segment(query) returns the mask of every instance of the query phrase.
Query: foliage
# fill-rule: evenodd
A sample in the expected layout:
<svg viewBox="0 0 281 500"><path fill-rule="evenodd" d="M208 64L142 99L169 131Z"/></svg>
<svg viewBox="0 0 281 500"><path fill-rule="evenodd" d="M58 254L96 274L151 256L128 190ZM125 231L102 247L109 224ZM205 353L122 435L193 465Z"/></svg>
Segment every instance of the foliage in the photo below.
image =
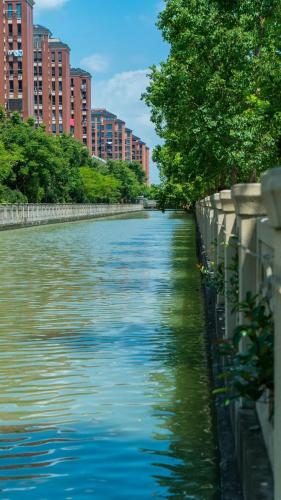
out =
<svg viewBox="0 0 281 500"><path fill-rule="evenodd" d="M86 198L88 202L97 203L114 203L119 201L120 197L120 183L114 176L110 175L104 175L101 173L90 167L80 167L80 173L82 178L83 186Z"/></svg>
<svg viewBox="0 0 281 500"><path fill-rule="evenodd" d="M151 108L152 120L164 144L154 150L154 158L168 182L185 185L188 191L189 198L193 201L237 182L246 182L258 180L262 171L281 163L281 52L280 48L281 26L281 4L279 0L236 0L231 2L226 0L166 0L166 7L159 17L158 25L166 42L171 46L168 59L160 65L151 68L150 83L143 98Z"/></svg>
<svg viewBox="0 0 281 500"><path fill-rule="evenodd" d="M111 162L107 164L91 158L88 150L71 136L64 135L56 137L46 134L44 127L36 128L33 118L23 122L19 115L15 114L8 118L0 108L0 203L53 203L84 202L125 202L134 201L144 190L145 174L140 164L121 162Z"/></svg>
<svg viewBox="0 0 281 500"><path fill-rule="evenodd" d="M221 377L225 383L224 387L216 390L217 394L223 393L227 395L227 404L233 399L243 397L252 401L258 401L266 390L272 396L274 388L274 330L273 317L268 300L260 295L254 296L250 293L248 293L244 302L237 304L236 311L244 313L245 324L241 325L236 328L232 339L228 341L223 341L221 345L221 352L225 357L226 361L225 370ZM242 341L243 343L243 349L239 350Z"/></svg>
<svg viewBox="0 0 281 500"><path fill-rule="evenodd" d="M173 209L187 209L190 204L190 200L188 195L188 191L185 184L178 183L174 183L170 181L163 181L161 185L157 186L153 186L151 189L151 199L155 199L157 202L157 206L160 210Z"/></svg>
<svg viewBox="0 0 281 500"><path fill-rule="evenodd" d="M206 285L214 289L217 294L224 295L225 289L225 268L223 262L216 266L214 262L210 262L210 267L207 267L201 264L198 265L200 271L204 281Z"/></svg>
<svg viewBox="0 0 281 500"><path fill-rule="evenodd" d="M119 190L122 203L123 202L132 202L136 200L138 196L143 195L143 187L140 183L136 175L132 170L132 168L126 162L122 161L113 161L111 160L107 162L108 168L108 172L116 178L119 182L120 186Z"/></svg>

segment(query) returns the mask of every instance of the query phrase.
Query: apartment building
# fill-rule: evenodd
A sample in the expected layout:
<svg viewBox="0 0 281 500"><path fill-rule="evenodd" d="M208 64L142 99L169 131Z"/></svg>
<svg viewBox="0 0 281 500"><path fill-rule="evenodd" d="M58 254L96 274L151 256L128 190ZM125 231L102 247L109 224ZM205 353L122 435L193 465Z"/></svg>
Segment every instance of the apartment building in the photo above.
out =
<svg viewBox="0 0 281 500"><path fill-rule="evenodd" d="M93 155L106 160L126 160L126 150L125 139L126 135L125 130L125 122L117 118L117 116L104 109L94 109L92 112L92 137L93 141L92 148Z"/></svg>
<svg viewBox="0 0 281 500"><path fill-rule="evenodd" d="M3 105L8 112L20 112L24 119L33 115L33 10L34 0L9 0L11 1L0 0L0 19L1 23L0 52L2 55L0 59L0 104Z"/></svg>
<svg viewBox="0 0 281 500"><path fill-rule="evenodd" d="M149 169L150 171L149 162L149 149L147 145L138 137L134 135L132 137L132 160L141 163L146 173L147 179L149 179Z"/></svg>
<svg viewBox="0 0 281 500"><path fill-rule="evenodd" d="M51 96L52 87L50 58L49 47L49 40L53 34L48 29L40 25L35 25L33 29L33 39L34 61L34 115L37 126L44 124L47 132L52 133L52 119Z"/></svg>
<svg viewBox="0 0 281 500"><path fill-rule="evenodd" d="M134 135L132 130L126 127L125 122L121 120L114 114L104 109L92 109L92 150L93 156L100 158L106 161L110 159L128 161L136 161L142 164L144 170L149 183L150 166L149 165L149 148L140 138Z"/></svg>
<svg viewBox="0 0 281 500"><path fill-rule="evenodd" d="M126 161L132 161L132 136L133 134L131 129L127 128L125 128L125 157Z"/></svg>
<svg viewBox="0 0 281 500"><path fill-rule="evenodd" d="M92 153L92 138L91 115L91 74L79 68L70 68L70 130L74 137L85 145Z"/></svg>
<svg viewBox="0 0 281 500"><path fill-rule="evenodd" d="M49 49L51 65L51 101L52 123L52 133L55 135L61 135L62 133L69 134L70 132L70 47L57 38L49 38Z"/></svg>

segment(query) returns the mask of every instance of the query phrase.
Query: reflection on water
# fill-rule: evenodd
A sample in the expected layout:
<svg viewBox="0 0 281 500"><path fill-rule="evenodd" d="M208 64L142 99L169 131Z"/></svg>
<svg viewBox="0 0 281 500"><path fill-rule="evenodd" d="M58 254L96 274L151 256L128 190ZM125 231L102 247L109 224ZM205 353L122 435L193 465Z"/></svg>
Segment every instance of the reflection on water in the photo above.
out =
<svg viewBox="0 0 281 500"><path fill-rule="evenodd" d="M1 320L0 343L0 497L4 499L134 499L159 498L208 500L217 498L216 455L211 416L207 366L203 336L204 326L199 277L195 265L194 226L191 218L178 214L147 213L113 220L92 221L0 233L0 314Z"/></svg>

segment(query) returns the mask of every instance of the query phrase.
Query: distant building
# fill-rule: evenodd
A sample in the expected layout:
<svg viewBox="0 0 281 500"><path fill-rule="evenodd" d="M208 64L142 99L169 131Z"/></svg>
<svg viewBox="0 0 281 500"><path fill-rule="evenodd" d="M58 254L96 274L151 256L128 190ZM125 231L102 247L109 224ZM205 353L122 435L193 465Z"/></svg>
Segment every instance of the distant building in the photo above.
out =
<svg viewBox="0 0 281 500"><path fill-rule="evenodd" d="M79 68L71 68L70 73L70 106L71 110L70 123L70 130L74 137L88 147L91 153L92 151L92 138L91 115L91 74Z"/></svg>
<svg viewBox="0 0 281 500"><path fill-rule="evenodd" d="M132 161L132 135L133 137L132 131L131 129L125 128L125 155L126 161Z"/></svg>
<svg viewBox="0 0 281 500"><path fill-rule="evenodd" d="M52 34L48 29L40 25L35 25L33 29L33 39L34 61L34 113L36 124L39 125L44 124L47 132L52 133L52 105L51 107L52 89L51 64L49 50L49 40Z"/></svg>
<svg viewBox="0 0 281 500"><path fill-rule="evenodd" d="M92 151L94 155L105 160L125 160L125 122L117 118L117 116L104 109L94 109L92 112Z"/></svg>
<svg viewBox="0 0 281 500"><path fill-rule="evenodd" d="M136 161L142 164L148 180L149 182L149 148L140 138L134 135L131 129L127 128L125 122L121 120L114 114L104 109L92 109L92 150L93 156L106 160L112 159L113 160Z"/></svg>
<svg viewBox="0 0 281 500"><path fill-rule="evenodd" d="M60 39L50 38L49 41L49 48L51 64L51 99L52 121L52 133L55 135L61 135L62 133L69 134L70 132L70 49L67 44L63 43Z"/></svg>
<svg viewBox="0 0 281 500"><path fill-rule="evenodd" d="M2 55L0 59L0 104L3 105L8 112L20 112L24 119L33 116L33 10L34 0L12 0L8 1L0 0L0 20L1 24L0 33L0 52Z"/></svg>

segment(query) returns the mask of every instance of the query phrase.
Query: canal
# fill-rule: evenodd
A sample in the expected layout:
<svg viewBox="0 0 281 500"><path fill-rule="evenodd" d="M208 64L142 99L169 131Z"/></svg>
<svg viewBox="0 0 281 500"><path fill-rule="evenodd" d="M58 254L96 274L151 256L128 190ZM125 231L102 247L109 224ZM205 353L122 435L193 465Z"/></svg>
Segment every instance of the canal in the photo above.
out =
<svg viewBox="0 0 281 500"><path fill-rule="evenodd" d="M157 498L209 500L218 498L217 487L216 444L213 431L209 381L204 334L204 315L195 250L195 229L192 217L182 214L147 212L126 217L40 227L0 233L0 471L0 500L142 499Z"/></svg>

